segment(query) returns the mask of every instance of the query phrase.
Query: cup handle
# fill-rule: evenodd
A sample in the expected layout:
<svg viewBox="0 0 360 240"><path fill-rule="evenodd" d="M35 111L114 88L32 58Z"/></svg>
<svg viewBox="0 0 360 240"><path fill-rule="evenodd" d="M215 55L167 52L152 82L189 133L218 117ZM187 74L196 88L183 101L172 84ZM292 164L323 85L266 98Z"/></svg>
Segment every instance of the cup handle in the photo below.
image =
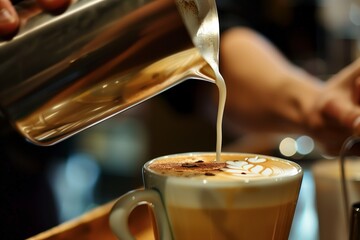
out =
<svg viewBox="0 0 360 240"><path fill-rule="evenodd" d="M135 240L135 237L131 233L128 226L128 222L129 216L134 209L138 206L143 204L147 204L152 207L155 217L157 224L160 239L172 239L172 235L170 229L169 224L163 203L159 194L156 190L148 189L137 189L129 192L120 197L116 202L110 212L109 222L112 230L117 237L122 240Z"/></svg>

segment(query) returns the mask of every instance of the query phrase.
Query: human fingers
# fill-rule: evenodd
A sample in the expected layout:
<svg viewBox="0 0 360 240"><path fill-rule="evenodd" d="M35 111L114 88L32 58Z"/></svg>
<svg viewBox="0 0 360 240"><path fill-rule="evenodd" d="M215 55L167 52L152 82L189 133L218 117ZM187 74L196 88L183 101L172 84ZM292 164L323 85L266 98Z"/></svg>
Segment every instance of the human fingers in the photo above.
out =
<svg viewBox="0 0 360 240"><path fill-rule="evenodd" d="M350 130L354 134L360 133L360 106L355 104L349 99L345 98L340 98L336 99L332 99L327 102L324 106L322 110L325 115L334 120L343 127Z"/></svg>
<svg viewBox="0 0 360 240"><path fill-rule="evenodd" d="M9 37L13 36L17 31L19 27L19 22L20 24L19 18L13 6L9 0L0 0L0 37L6 38Z"/></svg>

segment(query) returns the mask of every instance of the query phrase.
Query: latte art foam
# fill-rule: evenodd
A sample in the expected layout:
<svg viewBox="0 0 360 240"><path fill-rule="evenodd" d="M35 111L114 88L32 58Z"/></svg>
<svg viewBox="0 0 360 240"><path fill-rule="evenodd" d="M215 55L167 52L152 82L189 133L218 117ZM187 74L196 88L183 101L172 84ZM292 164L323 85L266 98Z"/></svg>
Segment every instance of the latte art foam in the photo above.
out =
<svg viewBox="0 0 360 240"><path fill-rule="evenodd" d="M216 179L216 180L223 179L258 179L282 176L290 176L298 173L299 169L293 165L285 161L280 161L275 158L253 155L227 154L221 154L221 160L217 162L215 155L205 154L195 156L187 155L176 155L154 161L150 164L149 169L160 174L170 176Z"/></svg>
<svg viewBox="0 0 360 240"><path fill-rule="evenodd" d="M283 173L283 170L277 166L267 166L263 164L269 161L265 158L256 156L257 157L251 157L244 160L226 161L226 166L220 170L224 171L223 172L233 176L242 176L246 175L247 177L251 177L266 176L264 177L280 175Z"/></svg>

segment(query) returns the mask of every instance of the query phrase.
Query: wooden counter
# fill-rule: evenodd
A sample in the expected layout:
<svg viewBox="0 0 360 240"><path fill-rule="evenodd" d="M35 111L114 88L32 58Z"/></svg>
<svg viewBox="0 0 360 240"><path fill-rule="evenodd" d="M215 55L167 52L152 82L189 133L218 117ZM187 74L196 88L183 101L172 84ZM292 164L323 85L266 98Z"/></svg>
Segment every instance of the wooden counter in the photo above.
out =
<svg viewBox="0 0 360 240"><path fill-rule="evenodd" d="M108 221L109 217L109 213L114 203L113 201L109 203L96 208L81 216L71 221L62 224L37 235L30 238L27 240L100 240L118 240L111 231ZM131 215L129 221L130 228L136 237L136 239L143 240L149 240L154 239L150 218L148 212L148 208L145 204L136 208Z"/></svg>

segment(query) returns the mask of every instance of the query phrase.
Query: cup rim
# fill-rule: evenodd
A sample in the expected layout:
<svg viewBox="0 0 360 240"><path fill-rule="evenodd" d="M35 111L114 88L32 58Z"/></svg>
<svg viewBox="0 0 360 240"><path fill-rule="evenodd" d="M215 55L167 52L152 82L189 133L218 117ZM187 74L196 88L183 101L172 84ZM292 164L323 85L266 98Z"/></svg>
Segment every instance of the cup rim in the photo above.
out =
<svg viewBox="0 0 360 240"><path fill-rule="evenodd" d="M192 177L190 182L188 177L170 176L166 176L158 173L148 168L149 165L154 162L163 159L179 156L188 156L205 155L216 156L216 152L186 152L184 153L169 154L163 156L157 157L145 163L143 167L143 173L149 173L158 177L163 178L167 178L170 180L175 180L181 184L202 185L210 185L208 184L217 185L229 185L229 187L236 185L243 184L260 185L273 185L274 183L278 184L279 183L293 180L303 176L303 171L302 167L298 164L292 161L278 157L271 156L267 155L250 153L238 152L222 152L221 155L232 155L251 156L255 156L267 158L272 160L284 162L291 165L295 167L296 170L293 173L281 176L274 176L263 178L241 178L222 180L215 180L207 177L205 182L204 178L199 177L193 178Z"/></svg>

